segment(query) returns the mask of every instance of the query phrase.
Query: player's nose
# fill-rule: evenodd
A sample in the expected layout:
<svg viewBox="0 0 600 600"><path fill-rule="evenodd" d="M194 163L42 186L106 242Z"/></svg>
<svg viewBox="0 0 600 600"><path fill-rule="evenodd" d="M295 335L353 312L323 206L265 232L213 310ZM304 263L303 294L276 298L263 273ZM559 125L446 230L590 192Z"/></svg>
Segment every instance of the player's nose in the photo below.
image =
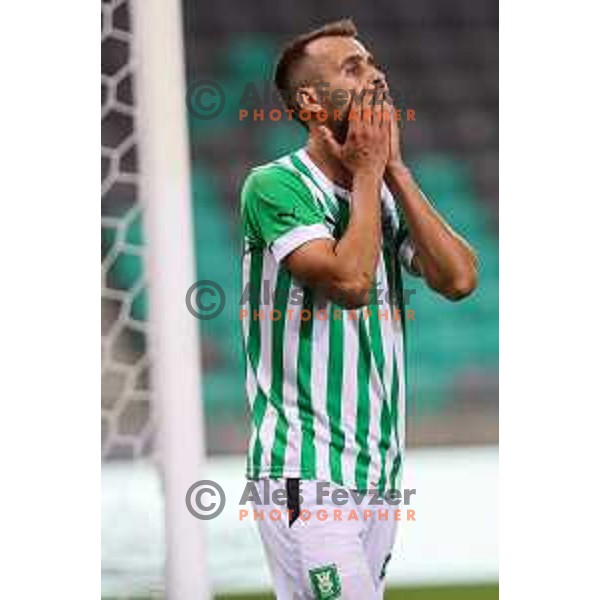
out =
<svg viewBox="0 0 600 600"><path fill-rule="evenodd" d="M389 90L385 76L380 70L376 70L375 75L371 83L371 87L375 92L375 97L379 99L384 98L389 94Z"/></svg>
<svg viewBox="0 0 600 600"><path fill-rule="evenodd" d="M389 90L386 78L384 73L377 69L375 71L374 77L371 83L374 89L387 93Z"/></svg>

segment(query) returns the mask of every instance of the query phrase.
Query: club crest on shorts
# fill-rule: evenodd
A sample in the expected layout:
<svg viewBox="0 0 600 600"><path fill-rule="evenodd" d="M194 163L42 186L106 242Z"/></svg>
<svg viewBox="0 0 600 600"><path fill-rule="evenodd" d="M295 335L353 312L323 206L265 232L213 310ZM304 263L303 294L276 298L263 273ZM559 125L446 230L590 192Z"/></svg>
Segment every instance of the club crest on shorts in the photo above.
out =
<svg viewBox="0 0 600 600"><path fill-rule="evenodd" d="M309 575L313 591L317 600L331 600L341 598L341 584L336 564L332 564L325 566L316 568L309 570Z"/></svg>

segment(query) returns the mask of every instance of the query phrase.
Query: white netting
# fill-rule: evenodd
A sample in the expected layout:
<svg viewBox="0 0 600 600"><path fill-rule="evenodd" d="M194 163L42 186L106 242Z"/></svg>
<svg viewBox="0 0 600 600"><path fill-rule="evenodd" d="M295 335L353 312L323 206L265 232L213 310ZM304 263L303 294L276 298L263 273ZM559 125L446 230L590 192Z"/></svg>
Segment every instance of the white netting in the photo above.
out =
<svg viewBox="0 0 600 600"><path fill-rule="evenodd" d="M133 58L130 5L127 0L102 1L102 284L102 458L131 458L146 455L151 449L153 427L150 412L150 392L146 343L146 314L144 252L141 223L142 209L138 196L138 176L133 81L135 66Z"/></svg>

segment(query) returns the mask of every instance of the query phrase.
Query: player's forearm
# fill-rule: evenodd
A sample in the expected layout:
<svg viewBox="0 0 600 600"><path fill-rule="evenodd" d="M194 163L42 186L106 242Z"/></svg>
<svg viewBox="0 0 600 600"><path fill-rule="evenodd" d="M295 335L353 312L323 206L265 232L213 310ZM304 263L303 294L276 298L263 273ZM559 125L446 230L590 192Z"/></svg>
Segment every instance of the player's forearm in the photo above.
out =
<svg viewBox="0 0 600 600"><path fill-rule="evenodd" d="M344 234L335 247L336 263L336 275L334 279L334 284L341 292L345 291L355 298L354 304L363 305L368 301L368 291L372 284L378 260L381 241L380 193L381 183L381 175L374 171L356 172L353 181L352 201L350 209L350 217L348 225Z"/></svg>
<svg viewBox="0 0 600 600"><path fill-rule="evenodd" d="M407 168L401 164L390 167L386 173L387 182L395 196L400 200L412 240L415 246L417 265L427 283L430 287L451 300L458 300L467 296L477 287L477 261L475 253L465 240L455 233L430 204Z"/></svg>

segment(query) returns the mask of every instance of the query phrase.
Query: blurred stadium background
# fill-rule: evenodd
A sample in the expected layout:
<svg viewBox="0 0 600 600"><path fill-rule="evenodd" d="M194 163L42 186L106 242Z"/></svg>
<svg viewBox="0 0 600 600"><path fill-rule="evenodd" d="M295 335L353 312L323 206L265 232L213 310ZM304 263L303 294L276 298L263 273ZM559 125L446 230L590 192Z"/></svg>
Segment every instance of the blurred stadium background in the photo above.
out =
<svg viewBox="0 0 600 600"><path fill-rule="evenodd" d="M219 81L228 99L222 113L212 121L188 117L198 279L218 280L228 298L240 298L239 258L241 245L238 204L240 184L249 168L301 146L305 133L297 123L238 120L239 99L246 84L254 81L260 91L270 77L278 46L290 36L333 19L352 17L388 74L393 93L400 106L416 110L416 121L404 127L404 153L425 191L448 220L475 245L481 260L481 286L474 296L455 306L429 294L418 280L406 278L405 287L416 289L409 306L417 313L408 330L408 454L432 473L471 468L471 456L482 474L475 485L494 475L498 431L498 3L494 0L421 0L415 3L383 0L368 4L356 0L288 2L221 0L216 4L182 0L186 79L189 86L202 79ZM152 412L151 366L147 349L147 308L144 233L144 200L139 193L139 132L136 126L135 80L137 63L133 45L130 0L102 0L102 317L103 595L110 597L162 597L161 499L154 463L156 426ZM201 336L206 444L214 479L236 470L249 433L236 302L228 302L220 317L202 323ZM463 568L459 583L490 582L491 587L428 589L427 577L419 579L422 590L405 589L402 598L497 598L497 570L482 571L474 562L472 578ZM238 543L231 532L225 543L223 531L212 535L211 558ZM243 564L237 564L235 590L246 580ZM229 592L226 576L216 590ZM482 515L494 521L493 505ZM448 456L460 457L451 465L444 462ZM487 541L495 552L495 533ZM199 325L190 315L190 327ZM251 598L250 591L237 597Z"/></svg>

